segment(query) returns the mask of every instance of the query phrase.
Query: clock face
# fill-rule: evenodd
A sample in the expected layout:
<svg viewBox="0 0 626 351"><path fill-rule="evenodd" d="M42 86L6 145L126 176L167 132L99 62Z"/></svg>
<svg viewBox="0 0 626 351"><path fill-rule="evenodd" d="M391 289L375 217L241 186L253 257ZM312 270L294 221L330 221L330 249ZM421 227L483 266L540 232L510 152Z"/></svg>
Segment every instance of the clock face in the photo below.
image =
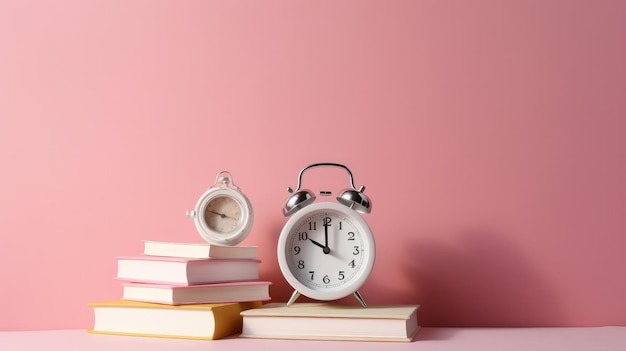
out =
<svg viewBox="0 0 626 351"><path fill-rule="evenodd" d="M228 246L235 245L244 240L250 232L254 218L252 206L246 196L238 190L226 187L210 188L199 198L194 211L188 212L188 216L194 219L194 222L199 233L208 243Z"/></svg>
<svg viewBox="0 0 626 351"><path fill-rule="evenodd" d="M296 290L305 295L318 300L333 300L352 294L364 283L372 269L375 256L375 246L372 234L366 222L354 211L342 205L333 203L317 203L309 206L299 211L287 222L279 239L278 250L279 263L286 279Z"/></svg>
<svg viewBox="0 0 626 351"><path fill-rule="evenodd" d="M242 216L242 207L234 198L226 196L218 196L208 202L204 212L204 221L209 228L219 233L229 233L234 231L239 227Z"/></svg>

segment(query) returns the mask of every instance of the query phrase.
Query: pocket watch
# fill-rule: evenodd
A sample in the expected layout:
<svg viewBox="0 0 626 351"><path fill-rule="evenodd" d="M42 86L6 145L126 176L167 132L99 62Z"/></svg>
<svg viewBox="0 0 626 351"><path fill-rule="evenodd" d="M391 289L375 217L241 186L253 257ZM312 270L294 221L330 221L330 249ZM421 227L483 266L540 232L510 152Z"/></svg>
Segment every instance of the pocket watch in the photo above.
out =
<svg viewBox="0 0 626 351"><path fill-rule="evenodd" d="M252 228L254 216L253 209L249 200L240 189L234 183L232 174L227 171L222 171L217 174L215 183L206 190L200 197L196 204L195 209L187 212L187 217L194 219L195 227L204 240L211 244L226 246L232 246L238 244L246 238Z"/></svg>
<svg viewBox="0 0 626 351"><path fill-rule="evenodd" d="M374 264L376 251L374 238L369 226L359 213L369 213L371 206L369 199L363 194L364 186L357 190L354 186L352 174L346 166L334 163L320 163L307 166L299 174L297 191L288 198L283 207L283 214L290 217L284 226L278 239L277 254L280 270L287 281L295 290L286 305L291 305L301 294L316 300L335 300L353 294L364 308L368 306L358 291L370 274ZM322 202L314 203L315 197L310 190L300 190L302 173L306 170L318 166L331 166L343 168L349 173L351 188L343 191L337 199L338 203L332 202ZM332 193L324 190L321 194L327 196Z"/></svg>

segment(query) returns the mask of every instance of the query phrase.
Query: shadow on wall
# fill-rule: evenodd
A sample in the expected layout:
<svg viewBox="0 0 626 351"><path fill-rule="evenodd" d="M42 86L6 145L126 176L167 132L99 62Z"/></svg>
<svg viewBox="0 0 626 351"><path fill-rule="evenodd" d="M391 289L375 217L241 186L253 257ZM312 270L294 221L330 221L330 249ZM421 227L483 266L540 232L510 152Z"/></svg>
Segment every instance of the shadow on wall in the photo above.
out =
<svg viewBox="0 0 626 351"><path fill-rule="evenodd" d="M562 319L558 302L547 281L541 277L541 273L533 269L512 243L508 242L505 236L485 231L468 231L455 236L456 240L436 241L416 241L405 245L406 254L397 257L407 257L399 266L404 268L406 279L415 283L411 284L413 303L421 304L419 314L420 324L425 326L460 327L510 327L557 326ZM395 285L386 283L387 288ZM402 295L408 295L405 290Z"/></svg>

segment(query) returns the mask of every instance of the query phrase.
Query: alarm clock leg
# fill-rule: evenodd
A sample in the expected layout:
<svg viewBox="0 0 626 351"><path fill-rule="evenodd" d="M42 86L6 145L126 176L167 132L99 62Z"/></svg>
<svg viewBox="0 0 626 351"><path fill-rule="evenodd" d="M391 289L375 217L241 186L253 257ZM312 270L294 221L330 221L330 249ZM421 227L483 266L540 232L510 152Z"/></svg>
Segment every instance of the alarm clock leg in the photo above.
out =
<svg viewBox="0 0 626 351"><path fill-rule="evenodd" d="M354 294L355 297L360 303L364 308L367 308L367 305L362 297L358 291L355 291Z"/></svg>
<svg viewBox="0 0 626 351"><path fill-rule="evenodd" d="M287 306L289 306L295 302L298 298L300 295L300 293L296 290L295 289L287 303Z"/></svg>

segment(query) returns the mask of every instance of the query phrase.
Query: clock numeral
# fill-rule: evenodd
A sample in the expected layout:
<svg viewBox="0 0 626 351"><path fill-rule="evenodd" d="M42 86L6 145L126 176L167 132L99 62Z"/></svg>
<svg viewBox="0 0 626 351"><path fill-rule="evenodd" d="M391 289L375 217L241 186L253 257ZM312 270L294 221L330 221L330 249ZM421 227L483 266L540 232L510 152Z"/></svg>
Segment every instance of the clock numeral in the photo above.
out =
<svg viewBox="0 0 626 351"><path fill-rule="evenodd" d="M298 240L300 241L304 241L308 240L308 236L307 232L299 232L298 235Z"/></svg>
<svg viewBox="0 0 626 351"><path fill-rule="evenodd" d="M325 284L329 284L330 282L330 277L329 279L328 275L325 275L322 280Z"/></svg>
<svg viewBox="0 0 626 351"><path fill-rule="evenodd" d="M354 246L355 251L354 249L353 254L354 255L359 255L360 253L359 246Z"/></svg>
<svg viewBox="0 0 626 351"><path fill-rule="evenodd" d="M308 274L309 272L311 276L310 277L311 280L314 280L314 271L309 271Z"/></svg>
<svg viewBox="0 0 626 351"><path fill-rule="evenodd" d="M295 246L294 249L295 255L298 255L300 253L301 249L299 246Z"/></svg>
<svg viewBox="0 0 626 351"><path fill-rule="evenodd" d="M342 221L340 221L339 224L339 230L342 230Z"/></svg>
<svg viewBox="0 0 626 351"><path fill-rule="evenodd" d="M323 220L323 226L330 226L331 220L332 222L332 218L330 217L325 217Z"/></svg>
<svg viewBox="0 0 626 351"><path fill-rule="evenodd" d="M309 222L309 229L310 231L314 231L317 230L316 227L316 222Z"/></svg>
<svg viewBox="0 0 626 351"><path fill-rule="evenodd" d="M350 261L348 265L352 268L355 268L355 261L353 260L351 261Z"/></svg>
<svg viewBox="0 0 626 351"><path fill-rule="evenodd" d="M353 241L354 241L355 233L353 232L348 232L347 235L348 235L348 239L346 240Z"/></svg>
<svg viewBox="0 0 626 351"><path fill-rule="evenodd" d="M345 276L345 271L339 271L338 276L338 280L344 280Z"/></svg>
<svg viewBox="0 0 626 351"><path fill-rule="evenodd" d="M298 263L297 267L300 269L304 269L305 267L304 262L303 260L299 260Z"/></svg>

